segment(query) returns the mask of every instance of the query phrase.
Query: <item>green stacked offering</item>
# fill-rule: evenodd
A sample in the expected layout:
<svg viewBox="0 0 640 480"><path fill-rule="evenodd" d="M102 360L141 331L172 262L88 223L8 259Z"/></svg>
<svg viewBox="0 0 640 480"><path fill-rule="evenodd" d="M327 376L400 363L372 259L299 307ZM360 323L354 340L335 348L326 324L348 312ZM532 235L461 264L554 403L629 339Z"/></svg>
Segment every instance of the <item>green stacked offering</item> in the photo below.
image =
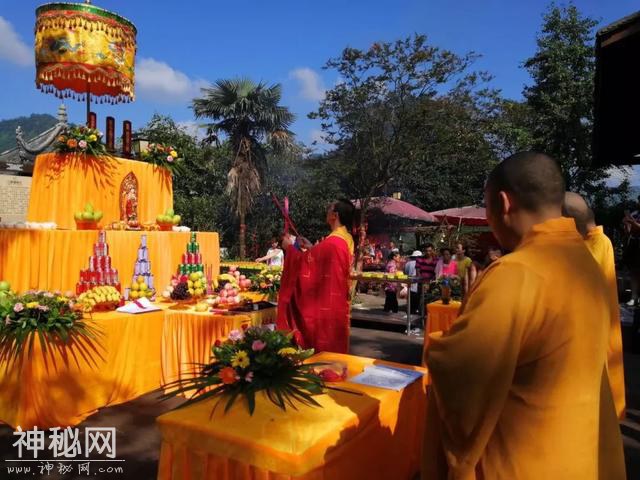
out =
<svg viewBox="0 0 640 480"><path fill-rule="evenodd" d="M97 222L101 220L103 216L103 211L95 210L89 201L85 206L84 211L79 211L74 214L75 221L83 221L87 222L89 221L93 221Z"/></svg>

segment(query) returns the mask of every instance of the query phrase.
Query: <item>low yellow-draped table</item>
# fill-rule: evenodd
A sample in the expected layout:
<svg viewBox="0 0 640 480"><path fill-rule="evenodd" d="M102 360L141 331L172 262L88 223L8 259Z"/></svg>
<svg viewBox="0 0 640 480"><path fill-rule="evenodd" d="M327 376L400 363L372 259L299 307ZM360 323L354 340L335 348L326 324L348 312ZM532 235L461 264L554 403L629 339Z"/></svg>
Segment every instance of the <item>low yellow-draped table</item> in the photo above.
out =
<svg viewBox="0 0 640 480"><path fill-rule="evenodd" d="M159 388L161 376L161 343L164 319L163 310L137 315L108 312L94 314L90 323L103 334L99 340L92 342L93 348L84 350L76 346L68 346L42 352L39 342L35 340L31 358L24 356L20 365L8 365L6 361L0 363L0 421L15 427L20 426L24 429L35 427L44 428L77 424L102 407L122 403Z"/></svg>
<svg viewBox="0 0 640 480"><path fill-rule="evenodd" d="M449 330L452 324L457 317L461 306L461 302L452 300L447 306L440 300L427 304L427 333L431 333L437 331L445 331Z"/></svg>
<svg viewBox="0 0 640 480"><path fill-rule="evenodd" d="M314 397L324 408L299 405L297 410L282 411L261 394L256 396L256 409L253 416L249 415L244 400L239 400L225 415L224 408L219 408L211 415L216 400L208 400L163 415L157 419L163 438L159 468L158 480L251 480L255 479L274 480L366 480L411 479L419 470L426 406L426 376L399 392L346 382L334 385L363 393L359 395L333 391ZM423 368L340 354L322 353L313 357L313 361L341 361L347 364L349 377L359 374L366 365L377 364L392 365L427 372Z"/></svg>
<svg viewBox="0 0 640 480"><path fill-rule="evenodd" d="M136 176L138 183L138 221L143 222L154 222L158 215L173 207L172 186L172 176L166 169L144 162L111 157L94 157L89 155L63 154L48 153L40 155L36 158L33 172L27 220L33 222L54 222L62 229L75 229L74 211L83 211L86 203L91 202L95 210L100 210L104 214L101 224L105 225L120 220L120 186L123 179L131 172Z"/></svg>
<svg viewBox="0 0 640 480"><path fill-rule="evenodd" d="M9 281L16 292L30 289L69 290L74 291L80 270L88 268L89 258L93 253L93 246L97 241L98 231L0 229L0 279ZM131 281L141 235L147 235L147 243L156 289L161 292L177 269L190 237L189 232L175 232L107 231L106 236L113 268L118 269L120 281L124 289ZM197 237L204 263L212 266L214 272L218 271L219 259L219 241L217 233L198 232Z"/></svg>

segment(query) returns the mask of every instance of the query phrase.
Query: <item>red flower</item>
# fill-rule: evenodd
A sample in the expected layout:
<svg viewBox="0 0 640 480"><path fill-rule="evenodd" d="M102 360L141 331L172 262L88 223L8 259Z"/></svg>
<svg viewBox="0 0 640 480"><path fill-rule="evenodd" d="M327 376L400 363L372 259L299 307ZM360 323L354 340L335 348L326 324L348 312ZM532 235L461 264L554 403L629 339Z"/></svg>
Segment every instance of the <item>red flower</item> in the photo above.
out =
<svg viewBox="0 0 640 480"><path fill-rule="evenodd" d="M236 374L235 370L231 367L225 367L219 372L219 376L221 380L224 384L232 384L236 382L237 381Z"/></svg>
<svg viewBox="0 0 640 480"><path fill-rule="evenodd" d="M242 324L241 327L243 331L246 331L248 329L249 325L248 323L244 323L246 324Z"/></svg>
<svg viewBox="0 0 640 480"><path fill-rule="evenodd" d="M221 345L221 341L218 339L216 339L214 343L215 348L216 347L219 347Z"/></svg>

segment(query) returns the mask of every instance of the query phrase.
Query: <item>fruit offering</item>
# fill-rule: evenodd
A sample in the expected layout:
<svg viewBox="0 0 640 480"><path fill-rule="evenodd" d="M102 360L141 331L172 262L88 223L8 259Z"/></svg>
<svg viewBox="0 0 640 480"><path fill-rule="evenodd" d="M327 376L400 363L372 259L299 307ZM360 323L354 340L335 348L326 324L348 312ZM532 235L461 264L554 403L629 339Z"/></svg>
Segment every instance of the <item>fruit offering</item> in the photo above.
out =
<svg viewBox="0 0 640 480"><path fill-rule="evenodd" d="M94 245L93 254L89 258L89 268L80 271L80 277L79 281L76 285L76 294L79 295L97 286L112 286L119 292L121 288L118 276L118 270L113 268L109 254L109 247L106 241L106 231L100 231L98 237L98 242Z"/></svg>
<svg viewBox="0 0 640 480"><path fill-rule="evenodd" d="M217 297L213 299L213 307L226 308L236 306L241 304L242 300L239 289L233 286L235 285L228 281L220 290Z"/></svg>
<svg viewBox="0 0 640 480"><path fill-rule="evenodd" d="M133 300L144 297L151 299L155 298L154 277L151 271L151 266L149 258L149 251L147 245L147 236L142 234L140 245L138 249L129 295L129 299Z"/></svg>
<svg viewBox="0 0 640 480"><path fill-rule="evenodd" d="M232 276L234 280L231 282L238 286L237 287L241 291L248 291L252 285L252 281L245 276L247 275L242 274L236 266L229 266L229 271L227 275ZM222 274L219 278L225 275L226 274ZM223 278L227 278L226 276Z"/></svg>
<svg viewBox="0 0 640 480"><path fill-rule="evenodd" d="M91 203L89 201L85 206L84 211L78 211L74 214L74 218L76 222L78 229L94 229L97 227L97 223L101 220L103 216L103 212L94 209Z"/></svg>
<svg viewBox="0 0 640 480"><path fill-rule="evenodd" d="M77 298L77 302L81 307L84 312L88 312L100 310L113 310L122 304L122 298L118 290L112 286L99 286L90 289L80 294Z"/></svg>
<svg viewBox="0 0 640 480"><path fill-rule="evenodd" d="M186 282L179 282L173 289L170 294L170 298L173 300L182 301L186 301L191 299L191 295L189 292L189 288Z"/></svg>
<svg viewBox="0 0 640 480"><path fill-rule="evenodd" d="M0 298L1 298L11 293L11 287L9 282L5 281L0 281Z"/></svg>
<svg viewBox="0 0 640 480"><path fill-rule="evenodd" d="M173 209L168 208L165 213L157 216L156 221L162 230L170 230L174 225L178 225L180 223L181 219L180 215L176 215Z"/></svg>

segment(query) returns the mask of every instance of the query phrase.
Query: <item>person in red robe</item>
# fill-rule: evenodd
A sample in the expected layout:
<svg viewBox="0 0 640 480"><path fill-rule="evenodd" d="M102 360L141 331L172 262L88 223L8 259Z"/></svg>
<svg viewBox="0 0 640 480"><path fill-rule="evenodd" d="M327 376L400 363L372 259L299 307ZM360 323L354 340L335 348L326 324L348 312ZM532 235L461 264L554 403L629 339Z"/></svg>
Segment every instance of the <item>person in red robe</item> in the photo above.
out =
<svg viewBox="0 0 640 480"><path fill-rule="evenodd" d="M349 282L354 246L353 238L349 232L352 226L355 209L352 203L346 200L338 200L330 205L327 212L327 222L331 229L331 234L315 246L302 237L285 236L282 244L285 251L285 261L278 300L277 329L293 331L297 343L304 348L314 348L316 352L327 351L339 353L347 353L349 349L349 321L350 315Z"/></svg>

